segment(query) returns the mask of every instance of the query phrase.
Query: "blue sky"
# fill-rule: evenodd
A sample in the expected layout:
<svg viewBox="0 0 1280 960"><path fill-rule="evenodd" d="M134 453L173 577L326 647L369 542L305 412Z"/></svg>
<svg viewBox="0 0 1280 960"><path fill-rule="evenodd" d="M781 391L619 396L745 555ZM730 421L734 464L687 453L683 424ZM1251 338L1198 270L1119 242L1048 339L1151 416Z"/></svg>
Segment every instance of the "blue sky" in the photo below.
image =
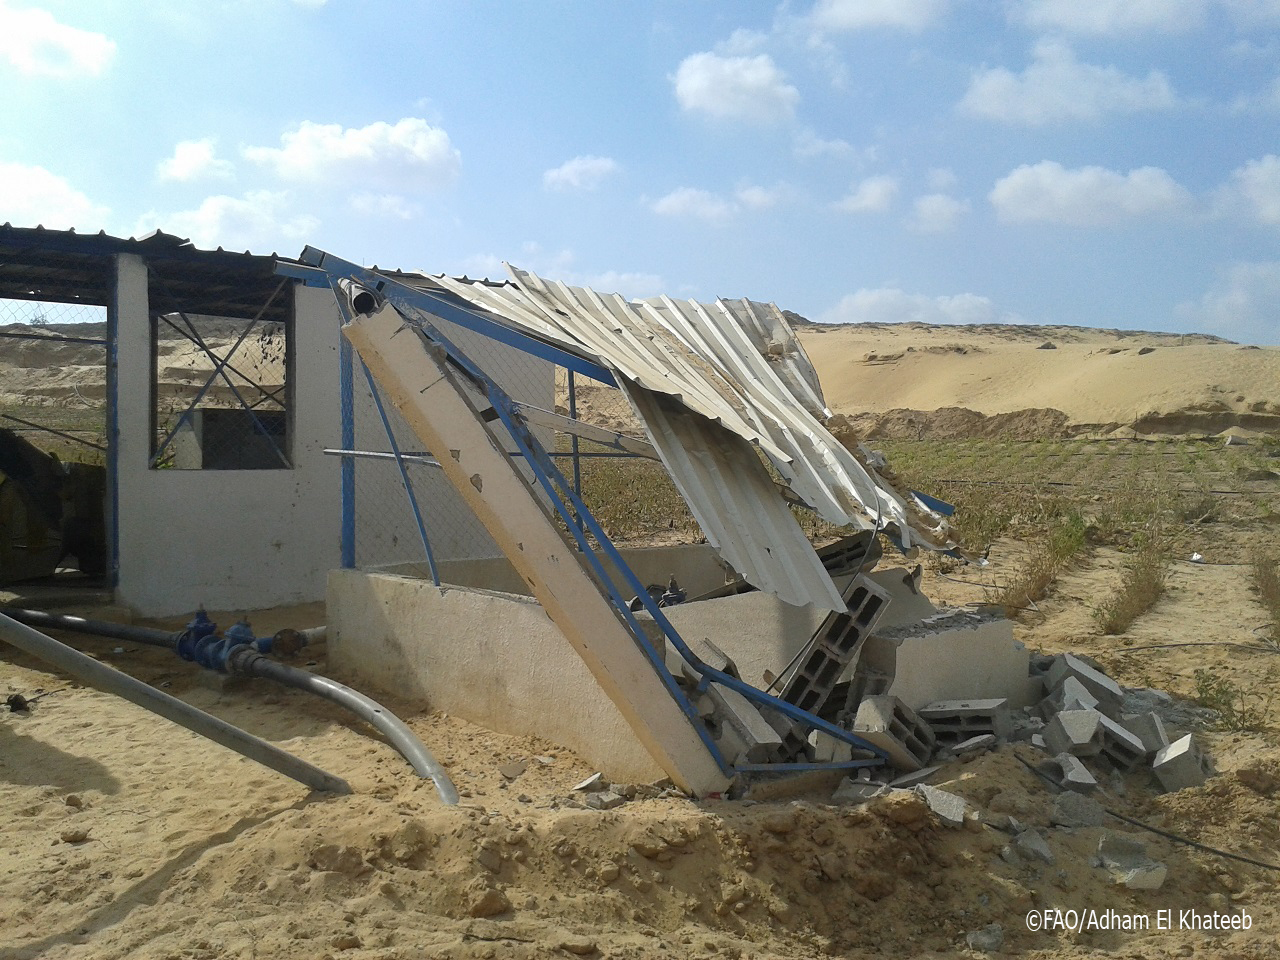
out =
<svg viewBox="0 0 1280 960"><path fill-rule="evenodd" d="M634 295L751 296L823 321L1029 322L1208 332L1248 342L1280 344L1280 0L790 0L778 1L438 0L396 4L369 0L0 0L0 222L136 235L159 227L204 245L296 255L306 242L369 264L500 277L505 260L554 278Z"/></svg>

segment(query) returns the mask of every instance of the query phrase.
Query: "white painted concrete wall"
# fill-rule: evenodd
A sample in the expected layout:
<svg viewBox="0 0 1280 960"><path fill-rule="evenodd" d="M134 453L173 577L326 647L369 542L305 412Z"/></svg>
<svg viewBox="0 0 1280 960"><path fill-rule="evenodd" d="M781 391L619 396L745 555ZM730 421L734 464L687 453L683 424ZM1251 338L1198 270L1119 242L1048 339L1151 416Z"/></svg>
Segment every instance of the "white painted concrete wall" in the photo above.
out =
<svg viewBox="0 0 1280 960"><path fill-rule="evenodd" d="M144 616L183 614L204 604L212 608L249 609L322 599L327 571L339 562L340 491L338 462L321 451L339 440L338 365L338 316L329 291L297 286L294 334L294 390L293 469L229 471L159 470L150 469L150 333L146 265L137 255L118 256L119 579L116 599Z"/></svg>

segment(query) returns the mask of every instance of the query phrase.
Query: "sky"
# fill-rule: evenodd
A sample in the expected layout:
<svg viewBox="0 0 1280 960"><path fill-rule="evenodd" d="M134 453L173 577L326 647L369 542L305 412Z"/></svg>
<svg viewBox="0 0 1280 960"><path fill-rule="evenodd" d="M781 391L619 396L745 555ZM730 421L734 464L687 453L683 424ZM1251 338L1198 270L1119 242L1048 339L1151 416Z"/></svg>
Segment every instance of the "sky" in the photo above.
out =
<svg viewBox="0 0 1280 960"><path fill-rule="evenodd" d="M1208 333L1250 343L1280 344L1280 0L540 0L151 0L0 0L0 222L138 237L158 228L205 246L296 256L306 243L367 265L501 278L505 261L555 279L630 296L752 297L824 322L1042 323Z"/></svg>

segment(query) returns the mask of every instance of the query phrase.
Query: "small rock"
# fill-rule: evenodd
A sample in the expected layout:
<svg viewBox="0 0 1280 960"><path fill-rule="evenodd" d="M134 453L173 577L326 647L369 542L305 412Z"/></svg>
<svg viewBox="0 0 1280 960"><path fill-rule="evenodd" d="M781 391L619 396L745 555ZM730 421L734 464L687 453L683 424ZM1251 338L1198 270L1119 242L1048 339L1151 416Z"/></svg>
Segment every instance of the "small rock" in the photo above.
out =
<svg viewBox="0 0 1280 960"><path fill-rule="evenodd" d="M761 824L766 831L780 835L790 834L794 829L796 825L794 816L790 812L781 811L779 812L771 813L764 818Z"/></svg>
<svg viewBox="0 0 1280 960"><path fill-rule="evenodd" d="M512 761L499 766L498 770L501 776L508 780L513 780L521 775L527 768L527 763L523 761Z"/></svg>
<svg viewBox="0 0 1280 960"><path fill-rule="evenodd" d="M845 868L842 858L834 853L824 853L817 858L818 866L826 880L837 881L843 878L845 874Z"/></svg>
<svg viewBox="0 0 1280 960"><path fill-rule="evenodd" d="M1165 864L1155 861L1149 861L1145 864L1125 872L1117 877L1117 882L1129 889L1149 891L1157 890L1161 888L1167 876L1167 868Z"/></svg>
<svg viewBox="0 0 1280 960"><path fill-rule="evenodd" d="M511 909L510 901L502 891L495 888L489 888L481 892L472 900L468 910L470 916L478 918L490 917L506 912Z"/></svg>
<svg viewBox="0 0 1280 960"><path fill-rule="evenodd" d="M62 842L72 844L78 844L86 842L89 838L90 833L89 829L80 827L75 827L64 830L60 833L60 838Z"/></svg>
<svg viewBox="0 0 1280 960"><path fill-rule="evenodd" d="M79 795L73 794L68 794L65 799L64 802L67 806L79 809L83 807L83 800Z"/></svg>
<svg viewBox="0 0 1280 960"><path fill-rule="evenodd" d="M610 810L622 805L627 801L624 797L610 790L589 795L584 801L587 807L598 810Z"/></svg>
<svg viewBox="0 0 1280 960"><path fill-rule="evenodd" d="M362 946L362 942L360 938L354 934L348 933L335 936L330 942L331 946L339 950L348 950L358 948Z"/></svg>
<svg viewBox="0 0 1280 960"><path fill-rule="evenodd" d="M925 784L920 784L915 787L916 792L923 798L931 811L945 824L952 827L963 827L966 809L965 799L956 795Z"/></svg>
<svg viewBox="0 0 1280 960"><path fill-rule="evenodd" d="M558 946L567 952L576 955L588 955L597 951L596 942L587 937L579 935L570 935L561 939Z"/></svg>
<svg viewBox="0 0 1280 960"><path fill-rule="evenodd" d="M617 864L611 861L605 861L597 867L597 875L601 882L607 884L617 880L620 874L620 869Z"/></svg>
<svg viewBox="0 0 1280 960"><path fill-rule="evenodd" d="M986 953L997 952L1002 948L1004 940L1004 932L1001 925L992 923L978 930L972 931L966 934L965 941L969 949Z"/></svg>
<svg viewBox="0 0 1280 960"><path fill-rule="evenodd" d="M1027 829L1019 834L1015 839L1014 844L1018 851L1027 856L1035 857L1047 864L1053 864L1054 856L1047 843L1036 829Z"/></svg>
<svg viewBox="0 0 1280 960"><path fill-rule="evenodd" d="M501 853L495 846L485 845L478 850L476 857L477 862L486 869L495 874L500 873L503 862L503 858Z"/></svg>

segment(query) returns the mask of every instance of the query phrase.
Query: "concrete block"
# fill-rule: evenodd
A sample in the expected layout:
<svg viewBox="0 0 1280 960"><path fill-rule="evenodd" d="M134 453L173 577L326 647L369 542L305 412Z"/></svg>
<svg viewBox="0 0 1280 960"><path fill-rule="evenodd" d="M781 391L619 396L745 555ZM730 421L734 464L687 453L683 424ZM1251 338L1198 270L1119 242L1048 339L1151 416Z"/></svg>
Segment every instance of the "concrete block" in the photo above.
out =
<svg viewBox="0 0 1280 960"><path fill-rule="evenodd" d="M740 693L718 684L712 684L706 692L716 704L715 721L722 733L730 735L726 739L739 741L742 746L742 753L738 759L753 763L767 762L782 745L782 739L775 729L768 723L753 703Z"/></svg>
<svg viewBox="0 0 1280 960"><path fill-rule="evenodd" d="M818 762L841 762L850 760L852 756L852 746L848 743L838 739L822 731L814 731L810 736L810 742L814 749L814 759Z"/></svg>
<svg viewBox="0 0 1280 960"><path fill-rule="evenodd" d="M1147 751L1141 740L1117 722L1104 714L1099 714L1099 726L1102 732L1102 753L1119 769L1127 772L1132 770L1147 758Z"/></svg>
<svg viewBox="0 0 1280 960"><path fill-rule="evenodd" d="M1149 858L1142 843L1120 836L1107 833L1100 838L1097 855L1097 863L1106 869L1117 883L1136 890L1155 890L1161 887L1167 875L1167 866Z"/></svg>
<svg viewBox="0 0 1280 960"><path fill-rule="evenodd" d="M1103 730L1100 723L1101 715L1097 710L1062 710L1045 727L1044 736L1047 750L1054 754L1068 753L1077 757L1095 756L1102 751Z"/></svg>
<svg viewBox="0 0 1280 960"><path fill-rule="evenodd" d="M1047 721L1063 709L1098 709L1099 702L1075 676L1067 676L1060 685L1052 689L1039 705L1041 714Z"/></svg>
<svg viewBox="0 0 1280 960"><path fill-rule="evenodd" d="M1097 788L1097 780L1078 758L1071 754L1063 752L1039 764L1038 769L1050 776L1056 778L1063 789L1082 794L1090 793Z"/></svg>
<svg viewBox="0 0 1280 960"><path fill-rule="evenodd" d="M1157 752L1153 764L1153 769L1164 790L1171 792L1190 787L1201 786L1214 772L1208 759L1200 749L1192 734L1188 734Z"/></svg>
<svg viewBox="0 0 1280 960"><path fill-rule="evenodd" d="M956 795L925 784L917 784L914 789L925 801L931 811L947 826L956 827L963 826L965 821L966 803L962 797Z"/></svg>
<svg viewBox="0 0 1280 960"><path fill-rule="evenodd" d="M1170 745L1170 741L1160 716L1153 712L1138 714L1122 714L1121 723L1128 731L1141 741L1148 757L1152 757L1162 749Z"/></svg>
<svg viewBox="0 0 1280 960"><path fill-rule="evenodd" d="M1129 889L1135 890L1152 891L1160 889L1165 881L1168 872L1165 864L1155 861L1150 861L1143 865L1124 872L1117 878L1117 882Z"/></svg>
<svg viewBox="0 0 1280 960"><path fill-rule="evenodd" d="M935 748L935 739L929 726L897 697L881 696L866 699L860 704L853 726L853 732L859 737L883 749L889 756L890 762L895 768L907 771L918 770L926 765Z"/></svg>
<svg viewBox="0 0 1280 960"><path fill-rule="evenodd" d="M954 743L982 734L992 734L1001 740L1009 740L1012 730L1007 698L991 698L987 699L935 701L919 709L918 714L930 724L937 739Z"/></svg>
<svg viewBox="0 0 1280 960"><path fill-rule="evenodd" d="M1099 703L1099 709L1105 713L1110 713L1114 710L1119 710L1124 698L1124 693L1120 686L1103 673L1072 654L1063 654L1055 660L1045 677L1046 686L1051 690L1060 686L1069 677L1075 677Z"/></svg>
<svg viewBox="0 0 1280 960"><path fill-rule="evenodd" d="M1036 748L1042 750L1047 749L1047 745L1044 737L1042 733L1037 732L1031 734L1030 741L1031 745Z"/></svg>

